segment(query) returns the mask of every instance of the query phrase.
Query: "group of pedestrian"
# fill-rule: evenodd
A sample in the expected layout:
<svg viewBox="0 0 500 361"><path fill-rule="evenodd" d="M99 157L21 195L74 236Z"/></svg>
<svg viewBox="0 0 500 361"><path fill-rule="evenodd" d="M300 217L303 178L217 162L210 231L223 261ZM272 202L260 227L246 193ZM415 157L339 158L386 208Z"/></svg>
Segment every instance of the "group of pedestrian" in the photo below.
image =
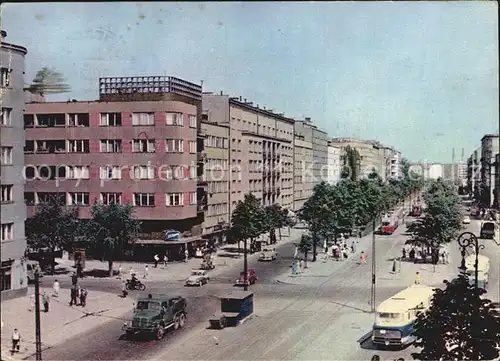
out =
<svg viewBox="0 0 500 361"><path fill-rule="evenodd" d="M78 285L78 278L76 273L73 273L72 278L72 286L70 290L70 301L69 306L73 306L73 305L85 307L88 294L88 291L84 288L80 287L80 285Z"/></svg>
<svg viewBox="0 0 500 361"><path fill-rule="evenodd" d="M405 247L403 247L402 252L402 260L408 260L412 262L416 260L417 255L417 251L414 246L408 252ZM449 262L449 253L444 250L440 253L436 253L436 264L439 260L443 264L448 264ZM420 249L419 251L418 249L418 257L424 261L427 257L427 253L423 251L425 250Z"/></svg>

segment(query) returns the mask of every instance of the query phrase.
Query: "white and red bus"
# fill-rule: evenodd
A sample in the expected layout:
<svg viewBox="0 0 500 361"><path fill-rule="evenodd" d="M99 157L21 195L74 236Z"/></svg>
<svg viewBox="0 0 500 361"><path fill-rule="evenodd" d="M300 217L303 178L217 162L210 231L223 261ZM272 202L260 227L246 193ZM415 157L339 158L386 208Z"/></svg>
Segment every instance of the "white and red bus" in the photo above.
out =
<svg viewBox="0 0 500 361"><path fill-rule="evenodd" d="M393 234L398 227L404 215L404 207L400 207L395 210L384 215L382 218L381 233L384 234Z"/></svg>

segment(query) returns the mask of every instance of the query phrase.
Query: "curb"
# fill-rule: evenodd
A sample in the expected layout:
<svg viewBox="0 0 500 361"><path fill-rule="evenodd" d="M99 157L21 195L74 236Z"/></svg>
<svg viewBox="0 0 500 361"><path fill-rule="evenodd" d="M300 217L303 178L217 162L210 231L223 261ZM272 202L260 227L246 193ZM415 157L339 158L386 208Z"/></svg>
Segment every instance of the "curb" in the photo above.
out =
<svg viewBox="0 0 500 361"><path fill-rule="evenodd" d="M299 283L295 283L282 281L278 279L276 279L276 282L280 284L289 285L302 285Z"/></svg>

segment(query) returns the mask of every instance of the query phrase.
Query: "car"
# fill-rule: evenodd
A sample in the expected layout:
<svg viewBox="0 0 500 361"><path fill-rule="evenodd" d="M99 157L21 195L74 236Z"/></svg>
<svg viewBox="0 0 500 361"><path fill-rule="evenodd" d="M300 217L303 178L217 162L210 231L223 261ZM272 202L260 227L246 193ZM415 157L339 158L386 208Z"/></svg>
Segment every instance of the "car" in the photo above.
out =
<svg viewBox="0 0 500 361"><path fill-rule="evenodd" d="M249 268L248 271L247 280L246 284L249 285L255 284L254 283L258 280L256 272L253 268ZM242 272L241 271L240 276L235 282L236 287L237 286L241 286L245 285L244 274L244 272Z"/></svg>
<svg viewBox="0 0 500 361"><path fill-rule="evenodd" d="M471 220L469 216L465 216L463 219L462 223L465 224L470 224L471 222Z"/></svg>
<svg viewBox="0 0 500 361"><path fill-rule="evenodd" d="M481 226L480 233L480 238L489 238L494 239L495 237L495 223L493 222L483 222Z"/></svg>
<svg viewBox="0 0 500 361"><path fill-rule="evenodd" d="M191 275L187 278L185 282L185 286L203 286L203 285L208 283L209 279L209 277L206 270L191 270Z"/></svg>

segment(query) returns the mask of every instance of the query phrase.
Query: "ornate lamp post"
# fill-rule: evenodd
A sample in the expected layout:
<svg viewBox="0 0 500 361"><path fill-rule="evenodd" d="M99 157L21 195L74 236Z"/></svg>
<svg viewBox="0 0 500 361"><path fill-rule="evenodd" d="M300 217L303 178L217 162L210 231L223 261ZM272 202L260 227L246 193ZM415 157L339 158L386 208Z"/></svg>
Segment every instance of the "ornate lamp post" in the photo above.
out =
<svg viewBox="0 0 500 361"><path fill-rule="evenodd" d="M460 270L465 277L467 268L465 264L465 258L467 249L473 249L475 253L475 262L474 267L475 275L474 284L477 291L478 285L478 266L479 250L484 249L484 245L480 245L477 237L473 233L469 232L465 232L460 234L457 241L461 249L461 257L462 255Z"/></svg>

